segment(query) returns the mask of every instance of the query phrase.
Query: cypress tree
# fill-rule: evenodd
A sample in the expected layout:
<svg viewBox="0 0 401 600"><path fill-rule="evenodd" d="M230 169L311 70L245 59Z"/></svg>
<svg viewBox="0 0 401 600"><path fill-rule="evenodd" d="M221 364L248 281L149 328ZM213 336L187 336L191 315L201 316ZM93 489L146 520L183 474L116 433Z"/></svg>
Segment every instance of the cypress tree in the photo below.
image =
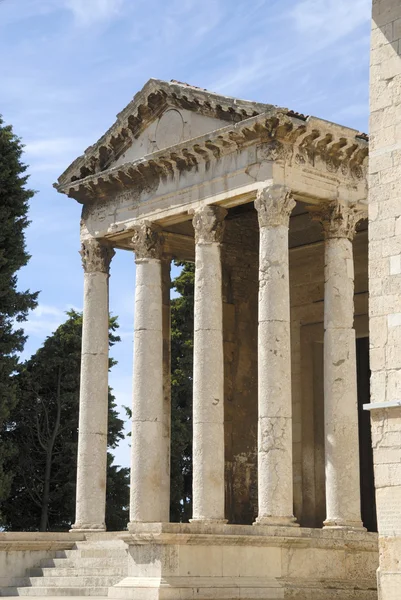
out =
<svg viewBox="0 0 401 600"><path fill-rule="evenodd" d="M21 161L23 146L20 139L14 134L11 126L6 126L0 116L0 500L8 495L12 478L12 471L5 472L4 465L13 453L13 446L5 440L3 435L10 412L17 403L16 384L13 375L18 367L18 355L23 349L26 338L19 324L26 320L28 311L36 307L37 293L17 290L17 275L20 268L26 265L30 258L25 246L25 231L29 223L27 216L29 199L34 195L33 191L26 188L28 177L25 166Z"/></svg>

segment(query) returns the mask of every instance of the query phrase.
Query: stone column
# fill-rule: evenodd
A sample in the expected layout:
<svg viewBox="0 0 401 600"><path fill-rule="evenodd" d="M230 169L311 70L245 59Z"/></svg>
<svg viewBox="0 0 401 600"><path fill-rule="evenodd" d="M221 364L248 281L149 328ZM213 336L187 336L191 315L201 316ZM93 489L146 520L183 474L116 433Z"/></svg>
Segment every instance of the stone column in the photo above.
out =
<svg viewBox="0 0 401 600"><path fill-rule="evenodd" d="M256 524L264 525L287 526L296 525L293 513L292 423L291 374L290 323L288 240L289 218L295 203L286 187L278 185L272 185L259 191L255 203L258 214L260 231L259 274L258 374L258 514Z"/></svg>
<svg viewBox="0 0 401 600"><path fill-rule="evenodd" d="M130 511L130 527L139 522L169 522L169 477L166 452L163 352L163 312L161 255L162 251L162 239L157 227L148 222L143 222L135 227L131 244L136 254L136 279L135 302L133 399L132 418Z"/></svg>
<svg viewBox="0 0 401 600"><path fill-rule="evenodd" d="M326 503L326 514L325 527L338 528L363 529L360 508L360 490L357 389L356 354L355 331L353 327L354 315L354 270L352 241L354 236L356 223L362 216L353 208L336 202L326 205L315 217L322 222L325 238L325 285L324 308L324 393L325 439Z"/></svg>
<svg viewBox="0 0 401 600"><path fill-rule="evenodd" d="M170 256L163 256L161 261L162 277L162 319L163 341L163 397L164 401L163 408L164 419L163 424L163 435L164 447L162 455L164 461L163 474L164 478L163 487L163 493L169 506L170 502L170 480L171 444L171 305L170 301L171 279L171 260Z"/></svg>
<svg viewBox="0 0 401 600"><path fill-rule="evenodd" d="M77 474L76 509L76 520L72 530L105 530L105 512L107 457L108 394L109 346L108 334L109 330L108 285L110 262L114 254L114 250L95 239L89 239L82 242L81 253L84 272L84 294L80 394Z"/></svg>
<svg viewBox="0 0 401 600"><path fill-rule="evenodd" d="M217 206L206 206L194 213L193 222L195 233L195 288L194 311L194 370L193 393L193 516L192 521L224 523L224 473L225 465L224 442L224 375L222 301L222 276L220 248L223 232L223 221L227 210Z"/></svg>

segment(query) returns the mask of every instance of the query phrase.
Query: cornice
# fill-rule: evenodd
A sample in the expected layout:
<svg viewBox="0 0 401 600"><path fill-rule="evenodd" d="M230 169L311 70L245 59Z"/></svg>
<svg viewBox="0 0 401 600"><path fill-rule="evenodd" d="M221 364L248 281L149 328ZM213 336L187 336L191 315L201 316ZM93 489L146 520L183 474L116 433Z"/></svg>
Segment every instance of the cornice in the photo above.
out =
<svg viewBox="0 0 401 600"><path fill-rule="evenodd" d="M324 163L330 174L340 171L341 176L360 181L365 175L368 152L368 142L359 132L313 117L291 116L286 109L272 108L266 112L201 136L151 154L141 159L91 174L79 180L70 182L60 180L55 186L59 192L64 193L82 203L89 203L126 190L155 191L161 180L198 167L202 164L207 168L212 161L256 143L266 144L263 152L265 160L277 160L290 158L294 163L301 166L314 166L317 159Z"/></svg>

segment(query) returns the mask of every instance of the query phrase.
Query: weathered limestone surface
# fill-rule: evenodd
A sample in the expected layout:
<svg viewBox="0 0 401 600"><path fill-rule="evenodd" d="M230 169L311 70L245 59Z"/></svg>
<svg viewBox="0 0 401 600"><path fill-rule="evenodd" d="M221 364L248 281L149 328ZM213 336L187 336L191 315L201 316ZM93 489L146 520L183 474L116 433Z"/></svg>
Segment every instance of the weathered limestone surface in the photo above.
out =
<svg viewBox="0 0 401 600"><path fill-rule="evenodd" d="M161 263L162 275L162 320L163 342L163 413L164 417L163 424L163 431L164 447L162 451L162 461L164 461L163 472L164 481L162 485L163 491L168 506L170 502L170 469L171 447L171 345L170 341L171 333L171 311L170 300L171 278L171 260L169 256L163 256Z"/></svg>
<svg viewBox="0 0 401 600"><path fill-rule="evenodd" d="M260 524L287 525L294 522L293 511L292 440L291 365L290 328L289 264L288 259L288 230L290 214L295 205L288 189L282 186L273 185L262 189L259 193L255 202L260 226L258 358L258 516L256 522Z"/></svg>
<svg viewBox="0 0 401 600"><path fill-rule="evenodd" d="M76 519L72 529L89 530L105 529L105 506L106 488L107 446L109 342L108 337L109 324L108 291L109 265L115 250L94 239L85 239L82 244L81 254L84 270L84 297L80 395L76 510Z"/></svg>
<svg viewBox="0 0 401 600"><path fill-rule="evenodd" d="M54 557L56 552L73 548L77 541L85 539L84 534L79 532L65 533L60 533L48 532L44 533L32 532L20 532L16 533L6 532L0 532L0 595L2 595L2 589L13 585L15 578L24 576L27 569L31 568L38 564L42 559L50 559Z"/></svg>
<svg viewBox="0 0 401 600"><path fill-rule="evenodd" d="M397 0L374 0L371 45L370 131L371 135L369 166L369 250L371 370L372 403L390 403L401 399L401 92L401 3ZM401 410L397 408L375 409L371 413L375 469L375 475L380 554L380 567L378 575L379 593L381 600L399 600L401 584Z"/></svg>
<svg viewBox="0 0 401 600"><path fill-rule="evenodd" d="M326 515L325 482L324 416L323 412L324 398L323 384L324 290L324 243L313 243L310 247L301 246L290 250L291 324L293 419L294 510L302 525L321 527ZM354 297L356 333L358 337L368 337L367 300L367 231L361 231L354 237L353 250L355 269L355 293ZM297 222L303 220L304 216L294 216L290 225L290 239L294 230L298 228ZM311 222L318 236L320 229L320 224Z"/></svg>
<svg viewBox="0 0 401 600"><path fill-rule="evenodd" d="M162 267L161 263L162 239L157 229L146 221L135 227L132 243L136 256L135 321L134 332L134 370L132 424L130 511L130 525L137 522L169 521L169 467L166 455L169 439L166 429L166 416L164 390Z"/></svg>
<svg viewBox="0 0 401 600"><path fill-rule="evenodd" d="M193 416L193 521L224 521L224 510L224 376L223 331L222 276L220 244L222 238L226 211L218 207L208 206L194 213L193 221L196 248L195 253L194 340Z"/></svg>
<svg viewBox="0 0 401 600"><path fill-rule="evenodd" d="M375 567L377 563L377 538L375 534L301 528L263 527L219 525L199 526L195 523L155 525L153 529L137 527L131 534L122 536L129 546L128 577L109 589L109 598L131 598L141 600L164 598L185 600L196 597L202 600L213 598L244 598L248 599L263 598L274 600L288 599L297 600L376 600ZM153 544L144 544L150 535ZM147 565L146 573L142 568Z"/></svg>
<svg viewBox="0 0 401 600"><path fill-rule="evenodd" d="M326 500L327 509L325 527L338 527L361 528L358 426L356 354L355 331L353 327L354 317L354 266L352 245L356 224L361 215L352 207L347 207L336 202L325 207L319 214L325 235L325 284L324 307L324 390L325 436Z"/></svg>

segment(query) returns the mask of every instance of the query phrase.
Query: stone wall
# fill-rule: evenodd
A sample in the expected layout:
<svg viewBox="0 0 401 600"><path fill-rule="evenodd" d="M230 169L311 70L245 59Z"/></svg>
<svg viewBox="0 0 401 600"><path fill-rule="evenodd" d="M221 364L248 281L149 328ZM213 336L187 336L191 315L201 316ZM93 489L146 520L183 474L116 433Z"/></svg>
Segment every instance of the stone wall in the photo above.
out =
<svg viewBox="0 0 401 600"><path fill-rule="evenodd" d="M391 403L401 399L401 5L399 0L373 0L370 102L371 106L369 176L369 257L371 368L371 403ZM379 597L383 600L398 600L400 596L401 574L401 408L373 409L371 415L375 468L376 494L380 550Z"/></svg>
<svg viewBox="0 0 401 600"><path fill-rule="evenodd" d="M258 386L257 375L258 280L258 258L259 232L256 211L240 214L226 222L222 258L223 263L224 339L225 361L225 418L226 492L226 517L232 523L251 524L257 516L257 420L258 416L257 393Z"/></svg>

